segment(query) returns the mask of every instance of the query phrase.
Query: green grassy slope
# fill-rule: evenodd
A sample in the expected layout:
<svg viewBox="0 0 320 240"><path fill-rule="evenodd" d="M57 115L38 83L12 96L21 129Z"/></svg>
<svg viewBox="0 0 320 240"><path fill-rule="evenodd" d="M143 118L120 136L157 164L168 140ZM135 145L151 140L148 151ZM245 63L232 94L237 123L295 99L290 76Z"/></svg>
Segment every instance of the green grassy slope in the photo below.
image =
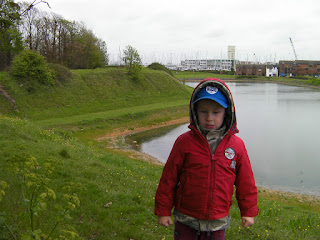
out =
<svg viewBox="0 0 320 240"><path fill-rule="evenodd" d="M162 102L170 102L183 100L188 101L190 89L182 85L171 76L161 71L156 71L145 68L143 70L142 78L138 81L134 81L130 80L123 69L111 68L106 69L86 70L77 70L73 71L73 78L64 84L55 85L54 87L40 87L33 93L28 92L7 74L1 72L0 79L0 83L5 86L10 95L14 98L22 116L32 120L41 120L51 118L60 118L70 116L121 109ZM4 107L0 111L3 113L10 113L10 107L3 97L0 100Z"/></svg>

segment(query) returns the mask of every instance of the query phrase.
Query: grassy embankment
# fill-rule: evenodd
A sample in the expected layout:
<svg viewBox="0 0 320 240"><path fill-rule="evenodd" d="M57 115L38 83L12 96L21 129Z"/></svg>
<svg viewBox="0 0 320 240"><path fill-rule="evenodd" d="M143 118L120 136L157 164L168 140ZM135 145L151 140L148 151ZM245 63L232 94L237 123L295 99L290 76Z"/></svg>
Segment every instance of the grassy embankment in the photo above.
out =
<svg viewBox="0 0 320 240"><path fill-rule="evenodd" d="M137 82L130 81L124 71L124 70L113 68L102 70L81 70L73 71L73 79L70 79L63 84L59 84L54 87L47 88L43 87L38 89L34 93L29 93L15 81L9 78L8 74L4 73L0 73L0 83L5 86L10 95L14 98L20 112L19 114L12 111L12 107L5 98L0 97L1 105L0 112L10 116L14 115L31 120L42 126L49 126L65 125L76 126L83 129L103 128L112 129L118 122L129 121L124 123L134 128L135 122L131 119L149 116L155 114L161 119L159 121L169 120L173 118L181 117L181 111L184 116L187 112L186 104L188 104L191 89L181 85L171 77L162 72L144 69L144 78ZM158 111L167 112L172 112L169 114L156 114Z"/></svg>
<svg viewBox="0 0 320 240"><path fill-rule="evenodd" d="M20 120L7 116L14 115L4 98L0 96L1 111L0 120L0 181L6 181L10 186L4 189L6 195L2 197L0 208L0 239L12 239L9 229L14 232L22 232L30 227L30 215L26 211L29 201L22 201L20 179L13 172L14 168L7 163L29 159L26 153L37 158L38 164L32 172L39 175L48 162L55 166L52 174L46 177L51 180L45 184L56 192L56 200L42 199L39 203L44 203L36 209L38 216L34 218L34 229L41 228L47 235L62 215L66 221L58 225L58 229L70 230L66 224L73 226L76 232L85 239L172 239L172 226L169 230L159 226L153 214L154 194L163 167L149 164L139 159L130 159L124 154L105 148L105 143L93 141L79 141L74 137L75 133L82 137L93 137L102 132L109 132L116 128L124 129L155 124L154 120L165 121L186 115L187 109L184 105L189 97L191 89L185 89L174 80L167 78L167 82L162 82L167 77L160 73L145 71L145 83L132 83L123 76L117 79L122 70L74 71L75 78L64 86L58 86L53 89L47 89L31 94L25 92L2 72L0 76L0 81L14 98L21 112L20 116L29 120ZM256 220L256 225L248 229L240 228L239 214L236 205L231 208L232 226L227 233L227 239L318 239L320 230L320 204L316 201L309 201L284 195L272 194L261 190L259 197L260 216ZM63 207L66 203L73 203L69 198L68 202L63 198L65 190L70 195L79 197L80 205L74 204L74 210ZM72 219L68 218L54 208L54 203L69 211ZM36 180L28 175L29 184L23 185L27 189L31 182L35 184ZM136 110L128 115L126 111L132 109ZM26 164L20 168L26 173ZM64 187L70 184L72 192ZM116 117L111 113L118 108ZM47 124L55 127L48 131ZM76 133L85 132L82 136ZM119 109L126 109L122 113ZM107 99L108 94L113 96ZM37 113L43 111L43 115ZM26 193L24 199L28 198Z"/></svg>

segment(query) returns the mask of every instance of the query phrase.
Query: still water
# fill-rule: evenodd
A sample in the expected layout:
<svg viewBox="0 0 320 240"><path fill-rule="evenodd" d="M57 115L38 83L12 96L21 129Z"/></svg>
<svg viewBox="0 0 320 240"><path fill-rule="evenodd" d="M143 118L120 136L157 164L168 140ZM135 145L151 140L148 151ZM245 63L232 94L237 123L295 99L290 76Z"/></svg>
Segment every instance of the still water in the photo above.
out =
<svg viewBox="0 0 320 240"><path fill-rule="evenodd" d="M316 195L320 196L320 158L319 156L320 144L319 138L320 134L320 91L307 88L268 83L243 83L229 82L227 84L231 90L234 98L239 131L239 135L244 141L250 157L257 185L263 187L287 191ZM187 123L168 130L162 128L161 133L150 132L149 138L145 132L143 140L139 145L140 151L147 153L155 157L161 161L165 162L170 152L175 139L182 133L188 130ZM188 85L195 87L197 83L188 83Z"/></svg>

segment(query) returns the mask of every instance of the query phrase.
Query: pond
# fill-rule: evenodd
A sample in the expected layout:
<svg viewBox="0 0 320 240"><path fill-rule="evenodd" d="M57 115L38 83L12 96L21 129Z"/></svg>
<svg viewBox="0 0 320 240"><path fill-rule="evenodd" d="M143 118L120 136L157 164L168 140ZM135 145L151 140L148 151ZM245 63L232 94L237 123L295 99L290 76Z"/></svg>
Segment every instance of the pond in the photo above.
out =
<svg viewBox="0 0 320 240"><path fill-rule="evenodd" d="M256 83L228 82L227 84L231 90L235 101L236 111L239 131L239 135L244 141L250 157L257 185L263 187L280 190L320 196L320 177L319 173L320 167L320 159L318 151L320 144L318 140L320 135L320 129L318 125L320 122L320 91L315 89L269 83ZM138 141L137 150L147 153L155 157L161 161L165 162L171 150L173 144L175 140L179 135L188 130L188 123L183 125L143 132L143 135L139 135L133 136L137 143ZM198 84L190 82L188 85L195 87Z"/></svg>

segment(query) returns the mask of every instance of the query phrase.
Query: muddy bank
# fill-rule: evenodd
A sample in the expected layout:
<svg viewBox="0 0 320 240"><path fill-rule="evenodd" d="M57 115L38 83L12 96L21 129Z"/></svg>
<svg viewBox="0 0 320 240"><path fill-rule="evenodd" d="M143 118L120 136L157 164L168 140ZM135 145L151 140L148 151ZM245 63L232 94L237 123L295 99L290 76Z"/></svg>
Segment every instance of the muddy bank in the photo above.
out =
<svg viewBox="0 0 320 240"><path fill-rule="evenodd" d="M106 139L115 138L119 137L120 136L124 136L137 133L148 130L162 127L179 124L188 123L189 121L189 116L187 117L181 118L172 120L165 122L160 123L156 125L143 127L140 127L133 129L124 128L116 129L110 133L107 133L96 138L97 141L102 141Z"/></svg>
<svg viewBox="0 0 320 240"><path fill-rule="evenodd" d="M163 166L165 164L156 158L148 154L138 151L129 148L125 143L125 138L126 136L153 129L169 126L187 123L189 122L189 117L180 118L172 120L165 122L160 123L156 125L144 127L141 127L133 129L115 129L110 133L105 134L97 137L96 140L100 142L106 140L108 148L115 149L122 152L127 154L131 158L136 159L140 159L149 163Z"/></svg>

